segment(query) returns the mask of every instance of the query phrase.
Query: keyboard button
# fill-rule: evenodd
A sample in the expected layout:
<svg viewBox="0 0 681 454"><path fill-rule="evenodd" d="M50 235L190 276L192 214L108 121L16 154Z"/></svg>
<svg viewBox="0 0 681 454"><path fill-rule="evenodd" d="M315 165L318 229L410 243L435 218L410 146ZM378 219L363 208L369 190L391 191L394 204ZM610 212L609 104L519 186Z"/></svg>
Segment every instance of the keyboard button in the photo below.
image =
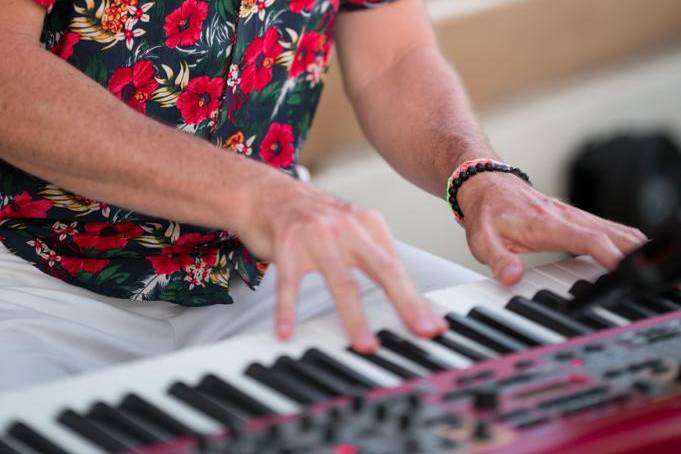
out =
<svg viewBox="0 0 681 454"><path fill-rule="evenodd" d="M656 296L643 296L635 298L635 301L644 307L649 308L649 309L661 314L673 312L679 309L679 307L668 300L662 297Z"/></svg>
<svg viewBox="0 0 681 454"><path fill-rule="evenodd" d="M67 452L59 446L28 425L20 422L16 422L11 425L7 431L8 434L13 438L21 442L30 448L42 454L67 454Z"/></svg>
<svg viewBox="0 0 681 454"><path fill-rule="evenodd" d="M119 408L150 424L154 427L161 429L173 438L187 436L199 436L195 431L149 402L135 394L128 394L123 398Z"/></svg>
<svg viewBox="0 0 681 454"><path fill-rule="evenodd" d="M301 380L312 383L316 388L320 388L331 396L338 396L354 394L360 392L359 388L356 388L343 381L327 371L312 364L296 361L287 356L282 356L276 360L273 366L273 370L284 370L291 374L298 376Z"/></svg>
<svg viewBox="0 0 681 454"><path fill-rule="evenodd" d="M184 383L180 382L176 382L169 387L168 393L188 405L211 417L222 424L231 427L239 426L241 420L238 416L221 405L215 400L197 390L190 387Z"/></svg>
<svg viewBox="0 0 681 454"><path fill-rule="evenodd" d="M359 372L347 366L330 356L315 348L311 348L304 353L301 361L317 365L328 370L341 377L346 381L356 386L367 390L379 387L376 383Z"/></svg>
<svg viewBox="0 0 681 454"><path fill-rule="evenodd" d="M301 404L306 405L327 400L329 396L312 387L306 385L289 377L273 371L258 363L253 363L244 371L246 375L263 384L287 396Z"/></svg>
<svg viewBox="0 0 681 454"><path fill-rule="evenodd" d="M448 365L440 361L432 355L404 338L388 330L382 330L378 332L378 337L384 347L412 361L433 372L443 371L449 369Z"/></svg>
<svg viewBox="0 0 681 454"><path fill-rule="evenodd" d="M539 324L503 308L490 308L482 306L474 307L469 313L468 317L475 319L491 328L504 334L527 346L547 345L564 341L565 337L555 332L544 327Z"/></svg>
<svg viewBox="0 0 681 454"><path fill-rule="evenodd" d="M440 345L466 357L475 362L480 362L493 358L464 344L448 337L445 335L441 335L431 339Z"/></svg>
<svg viewBox="0 0 681 454"><path fill-rule="evenodd" d="M348 347L348 351L367 361L392 373L405 380L409 380L421 377L422 375L394 362L389 360L379 353L369 354L360 353L356 351L351 347Z"/></svg>
<svg viewBox="0 0 681 454"><path fill-rule="evenodd" d="M479 343L499 353L503 354L522 351L528 347L499 332L492 329L476 320L453 313L446 314L446 319L452 331L470 338Z"/></svg>
<svg viewBox="0 0 681 454"><path fill-rule="evenodd" d="M108 452L125 452L133 450L135 446L127 443L113 435L88 419L78 414L72 410L64 410L57 418L58 422L92 442L96 445Z"/></svg>
<svg viewBox="0 0 681 454"><path fill-rule="evenodd" d="M19 449L12 446L11 446L9 441L3 440L3 438L0 438L0 454L21 454L19 450L16 449Z"/></svg>
<svg viewBox="0 0 681 454"><path fill-rule="evenodd" d="M576 321L572 320L553 310L521 297L513 297L505 308L538 323L547 328L557 332L567 337L573 337L587 334L591 332L589 328Z"/></svg>
<svg viewBox="0 0 681 454"><path fill-rule="evenodd" d="M102 425L108 426L123 433L128 437L134 440L140 445L154 444L163 442L164 438L146 429L137 421L131 418L123 412L107 405L101 402L97 402L92 408L87 417Z"/></svg>
<svg viewBox="0 0 681 454"><path fill-rule="evenodd" d="M635 321L642 320L648 318L646 314L640 311L637 307L632 305L626 301L621 301L613 305L609 305L607 309L614 313L630 321Z"/></svg>
<svg viewBox="0 0 681 454"><path fill-rule="evenodd" d="M275 414L276 412L263 403L213 374L209 374L202 378L196 388L204 393L229 403L239 408L239 410L247 414L252 417L257 417L271 415Z"/></svg>

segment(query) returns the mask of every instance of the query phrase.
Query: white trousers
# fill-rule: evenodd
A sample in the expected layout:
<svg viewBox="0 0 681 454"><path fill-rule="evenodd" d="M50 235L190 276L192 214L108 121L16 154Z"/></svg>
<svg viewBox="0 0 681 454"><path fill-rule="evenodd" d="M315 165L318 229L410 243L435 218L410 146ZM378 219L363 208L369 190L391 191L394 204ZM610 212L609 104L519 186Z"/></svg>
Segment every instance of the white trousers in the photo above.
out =
<svg viewBox="0 0 681 454"><path fill-rule="evenodd" d="M239 280L234 280L231 292L235 304L190 308L160 301L148 302L134 302L102 296L68 284L45 274L9 252L0 243L0 393L20 387L192 346L215 342L246 332L273 329L274 323L276 268L271 266L257 291L252 291ZM423 293L436 289L475 281L484 277L460 266L407 245L398 244L399 252L418 289ZM328 313L334 309L334 303L319 274L310 274L302 282L297 315L299 322ZM364 304L370 304L385 300L384 293L358 271L357 276Z"/></svg>

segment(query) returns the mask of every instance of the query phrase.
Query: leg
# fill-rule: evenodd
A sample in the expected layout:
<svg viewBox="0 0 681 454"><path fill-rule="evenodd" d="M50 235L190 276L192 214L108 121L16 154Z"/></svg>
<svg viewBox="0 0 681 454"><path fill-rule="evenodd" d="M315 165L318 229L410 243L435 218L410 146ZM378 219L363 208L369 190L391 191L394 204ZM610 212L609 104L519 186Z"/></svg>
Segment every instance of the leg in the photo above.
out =
<svg viewBox="0 0 681 454"><path fill-rule="evenodd" d="M70 285L44 274L23 260L11 254L0 246L0 356L2 363L0 370L0 392L20 386L24 386L83 372L171 350L174 344L174 334L167 320L167 302L142 307L137 303L103 297Z"/></svg>
<svg viewBox="0 0 681 454"><path fill-rule="evenodd" d="M231 292L236 304L186 309L180 314L170 320L177 334L178 348L193 345L213 342L241 334L257 331L273 330L276 301L276 267L271 267L259 288L254 292L241 283L235 280ZM469 283L485 277L454 263L402 243L398 243L398 251L418 290L423 293L442 288ZM298 323L334 312L335 307L333 300L327 290L322 277L318 274L307 275L301 284L297 316ZM386 301L381 289L360 272L355 272L364 304L379 304Z"/></svg>

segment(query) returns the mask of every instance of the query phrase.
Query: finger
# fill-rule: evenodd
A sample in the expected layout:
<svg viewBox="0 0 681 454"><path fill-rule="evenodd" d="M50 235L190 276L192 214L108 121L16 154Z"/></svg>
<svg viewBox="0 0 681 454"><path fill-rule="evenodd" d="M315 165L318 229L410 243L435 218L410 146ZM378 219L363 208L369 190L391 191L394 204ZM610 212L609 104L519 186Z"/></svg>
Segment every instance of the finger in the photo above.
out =
<svg viewBox="0 0 681 454"><path fill-rule="evenodd" d="M289 339L293 334L295 329L296 317L296 305L299 292L300 281L302 277L297 268L290 260L280 260L277 271L277 294L276 317L276 334L282 339Z"/></svg>
<svg viewBox="0 0 681 454"><path fill-rule="evenodd" d="M567 214L568 221L575 223L583 227L603 232L607 234L622 253L627 254L641 246L647 239L646 235L636 228L629 227L619 223L608 220L566 204L560 203L563 209L563 212Z"/></svg>
<svg viewBox="0 0 681 454"><path fill-rule="evenodd" d="M499 235L488 227L480 227L477 234L472 237L471 244L471 250L480 261L490 266L496 279L505 285L510 286L519 282L523 275L524 269L519 257L508 249L504 241Z"/></svg>
<svg viewBox="0 0 681 454"><path fill-rule="evenodd" d="M428 306L426 300L420 296L412 282L399 258L377 245L377 243L361 225L355 223L350 236L344 240L349 243L347 247L351 250L359 268L373 280L381 286L406 326L417 335L431 337L442 333L448 328L443 319L432 312Z"/></svg>
<svg viewBox="0 0 681 454"><path fill-rule="evenodd" d="M372 353L378 348L379 342L368 324L361 305L358 285L349 265L343 258L333 240L316 241L312 252L315 263L321 272L334 299L345 330L355 350L362 353Z"/></svg>
<svg viewBox="0 0 681 454"><path fill-rule="evenodd" d="M559 220L554 220L546 224L544 228L532 230L532 236L524 239L524 244L532 244L534 250L563 250L580 255L584 254L589 255L608 270L614 270L624 255L606 233Z"/></svg>
<svg viewBox="0 0 681 454"><path fill-rule="evenodd" d="M624 255L632 252L643 244L648 239L640 231L598 217L589 213L582 212L583 221L579 223L585 228L603 232L607 234L616 246Z"/></svg>

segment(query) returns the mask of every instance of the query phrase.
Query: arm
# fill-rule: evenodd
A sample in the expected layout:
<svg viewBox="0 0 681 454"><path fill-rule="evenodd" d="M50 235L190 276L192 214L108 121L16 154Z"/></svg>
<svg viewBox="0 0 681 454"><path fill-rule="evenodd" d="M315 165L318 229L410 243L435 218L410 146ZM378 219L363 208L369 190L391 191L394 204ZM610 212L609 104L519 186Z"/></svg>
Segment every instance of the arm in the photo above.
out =
<svg viewBox="0 0 681 454"><path fill-rule="evenodd" d="M460 80L441 55L420 0L399 0L382 8L341 18L338 25L338 43L346 90L368 138L383 156L404 178L440 198L444 195L447 179L460 163L475 158L497 159L473 113ZM459 192L458 199L464 213L468 241L475 258L491 266L496 276L505 284L513 284L521 278L523 270L516 253L528 251L565 250L580 254L590 254L606 267L613 268L624 253L639 245L645 237L636 230L597 218L539 193L512 175L483 173L466 182Z"/></svg>
<svg viewBox="0 0 681 454"><path fill-rule="evenodd" d="M378 344L362 312L358 287L351 270L359 267L383 288L410 329L417 335L431 336L446 329L444 322L432 313L411 282L393 247L393 240L384 222L375 214L351 206L293 179L269 166L239 155L221 150L204 141L165 126L132 110L86 76L39 46L39 38L45 13L31 0L5 0L0 17L0 158L24 170L79 194L156 216L234 232L258 257L277 263L277 331L281 337L289 337L293 331L299 282L306 273L318 271L323 274L354 347L360 351L374 350Z"/></svg>
<svg viewBox="0 0 681 454"><path fill-rule="evenodd" d="M32 2L25 0L11 0L0 14L0 27L3 44L0 48L0 83L2 96L0 107L0 158L26 171L77 193L152 215L214 228L237 231L243 230L244 208L248 206L257 188L250 187L256 175L278 180L281 176L274 170L236 154L222 152L205 141L180 132L148 118L125 105L88 77L39 46L39 39L44 11Z"/></svg>

